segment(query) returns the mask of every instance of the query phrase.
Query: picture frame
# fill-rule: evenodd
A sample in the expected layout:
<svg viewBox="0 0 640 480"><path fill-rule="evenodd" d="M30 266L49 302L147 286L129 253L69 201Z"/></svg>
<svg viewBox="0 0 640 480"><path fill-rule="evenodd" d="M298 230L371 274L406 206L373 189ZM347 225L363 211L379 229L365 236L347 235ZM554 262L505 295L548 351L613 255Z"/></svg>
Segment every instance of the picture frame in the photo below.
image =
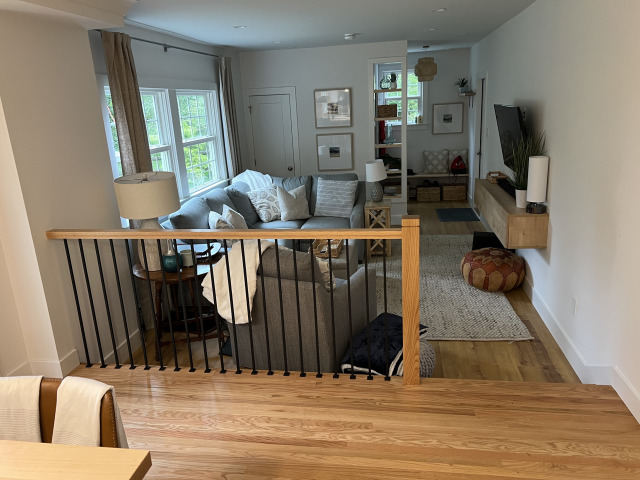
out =
<svg viewBox="0 0 640 480"><path fill-rule="evenodd" d="M332 89L318 89L314 90L315 113L315 120L316 128L348 127L352 127L351 102L351 88L336 88Z"/></svg>
<svg viewBox="0 0 640 480"><path fill-rule="evenodd" d="M432 134L448 134L463 133L463 127L464 103L447 103L445 104L433 104L433 111Z"/></svg>
<svg viewBox="0 0 640 480"><path fill-rule="evenodd" d="M341 134L317 134L317 147L318 171L328 171L353 170L353 133L343 133Z"/></svg>

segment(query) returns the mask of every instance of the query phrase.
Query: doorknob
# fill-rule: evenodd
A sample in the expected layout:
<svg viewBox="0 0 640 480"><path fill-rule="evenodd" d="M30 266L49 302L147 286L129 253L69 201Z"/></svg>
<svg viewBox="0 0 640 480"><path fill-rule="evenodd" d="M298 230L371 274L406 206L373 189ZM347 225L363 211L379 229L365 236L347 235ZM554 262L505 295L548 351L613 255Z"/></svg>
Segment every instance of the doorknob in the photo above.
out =
<svg viewBox="0 0 640 480"><path fill-rule="evenodd" d="M289 171L293 171L293 166L288 166L287 169Z"/></svg>

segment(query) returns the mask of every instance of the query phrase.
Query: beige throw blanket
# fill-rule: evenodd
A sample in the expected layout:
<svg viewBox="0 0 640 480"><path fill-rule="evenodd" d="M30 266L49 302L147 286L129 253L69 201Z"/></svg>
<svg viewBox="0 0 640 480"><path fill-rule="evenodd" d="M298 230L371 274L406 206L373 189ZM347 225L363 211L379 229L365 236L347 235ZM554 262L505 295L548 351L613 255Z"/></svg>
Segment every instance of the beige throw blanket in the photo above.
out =
<svg viewBox="0 0 640 480"><path fill-rule="evenodd" d="M25 377L0 377L0 439L31 442L41 442L41 436L39 410L40 387L42 376L27 376Z"/></svg>

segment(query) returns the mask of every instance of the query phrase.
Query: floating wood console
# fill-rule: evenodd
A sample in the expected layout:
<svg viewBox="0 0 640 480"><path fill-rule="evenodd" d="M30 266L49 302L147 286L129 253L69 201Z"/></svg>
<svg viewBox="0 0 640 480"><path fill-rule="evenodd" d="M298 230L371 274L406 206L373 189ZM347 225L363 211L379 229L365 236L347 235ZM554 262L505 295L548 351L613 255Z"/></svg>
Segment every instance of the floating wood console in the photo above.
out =
<svg viewBox="0 0 640 480"><path fill-rule="evenodd" d="M547 244L549 214L527 214L524 208L516 208L514 199L499 186L484 179L475 179L474 203L476 208L489 225L498 238L506 248L514 249L519 248L546 248Z"/></svg>

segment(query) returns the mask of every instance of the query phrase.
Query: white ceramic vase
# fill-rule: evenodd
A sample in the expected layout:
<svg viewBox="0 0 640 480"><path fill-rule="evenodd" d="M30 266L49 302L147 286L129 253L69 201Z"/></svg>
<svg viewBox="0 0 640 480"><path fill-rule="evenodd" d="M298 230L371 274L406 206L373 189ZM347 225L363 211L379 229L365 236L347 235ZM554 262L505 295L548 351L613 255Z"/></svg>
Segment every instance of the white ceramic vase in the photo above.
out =
<svg viewBox="0 0 640 480"><path fill-rule="evenodd" d="M516 207L519 208L526 208L527 204L526 195L527 197L527 190L517 190L515 191L516 195Z"/></svg>

